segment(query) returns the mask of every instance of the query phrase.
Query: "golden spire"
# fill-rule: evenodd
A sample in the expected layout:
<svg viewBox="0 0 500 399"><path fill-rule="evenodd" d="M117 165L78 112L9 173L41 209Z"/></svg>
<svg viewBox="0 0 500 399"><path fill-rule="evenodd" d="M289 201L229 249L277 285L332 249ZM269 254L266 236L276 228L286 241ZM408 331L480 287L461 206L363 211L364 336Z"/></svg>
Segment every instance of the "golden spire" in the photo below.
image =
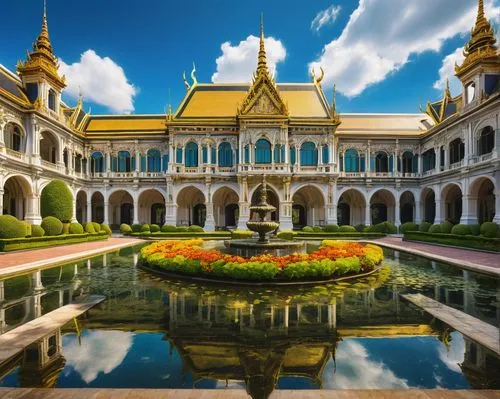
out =
<svg viewBox="0 0 500 399"><path fill-rule="evenodd" d="M446 98L451 98L451 95L449 82L449 78L446 78L446 83L445 87L444 96Z"/></svg>
<svg viewBox="0 0 500 399"><path fill-rule="evenodd" d="M44 0L44 6L42 26L41 32L33 48L36 52L37 50L46 49L53 57L53 53L51 44L48 31L47 15L46 8L46 0Z"/></svg>
<svg viewBox="0 0 500 399"><path fill-rule="evenodd" d="M268 72L266 53L265 49L264 36L264 25L263 14L261 14L260 33L260 38L259 49L258 58L257 75L260 75L264 73L267 74Z"/></svg>

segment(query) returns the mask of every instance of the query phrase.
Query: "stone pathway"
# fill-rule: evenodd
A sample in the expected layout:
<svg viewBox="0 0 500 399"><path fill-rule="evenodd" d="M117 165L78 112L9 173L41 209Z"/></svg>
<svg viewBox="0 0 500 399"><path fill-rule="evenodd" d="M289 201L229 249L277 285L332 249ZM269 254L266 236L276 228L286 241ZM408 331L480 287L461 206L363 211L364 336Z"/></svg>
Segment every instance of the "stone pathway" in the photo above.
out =
<svg viewBox="0 0 500 399"><path fill-rule="evenodd" d="M405 251L413 254L432 258L438 261L452 263L464 268L497 275L500 275L500 254L476 251L435 245L415 242L404 241L399 237L393 237L390 236L371 241L374 243L394 249Z"/></svg>
<svg viewBox="0 0 500 399"><path fill-rule="evenodd" d="M109 240L59 246L55 247L31 250L4 253L0 253L0 276L40 268L57 263L63 263L78 259L94 256L105 252L117 250L131 245L143 243L145 241L138 239L130 238L110 237Z"/></svg>
<svg viewBox="0 0 500 399"><path fill-rule="evenodd" d="M463 312L445 305L421 294L407 294L402 297L448 325L459 332L485 347L500 355L500 336L498 328L482 321Z"/></svg>
<svg viewBox="0 0 500 399"><path fill-rule="evenodd" d="M155 399L159 398L170 399L251 399L244 390L226 389L222 390L192 389L101 389L97 388L75 389L51 389L29 388L0 388L0 397L8 399L31 398L37 399L48 398L54 399L67 398L90 399L103 398L124 399ZM293 390L276 390L270 395L270 399L405 399L411 398L418 399L500 399L500 391L486 390L418 390L413 390Z"/></svg>
<svg viewBox="0 0 500 399"><path fill-rule="evenodd" d="M63 326L69 321L75 318L106 299L100 295L91 295L86 300L66 305L20 326L0 336L0 364L4 363L33 343L53 333L59 328Z"/></svg>

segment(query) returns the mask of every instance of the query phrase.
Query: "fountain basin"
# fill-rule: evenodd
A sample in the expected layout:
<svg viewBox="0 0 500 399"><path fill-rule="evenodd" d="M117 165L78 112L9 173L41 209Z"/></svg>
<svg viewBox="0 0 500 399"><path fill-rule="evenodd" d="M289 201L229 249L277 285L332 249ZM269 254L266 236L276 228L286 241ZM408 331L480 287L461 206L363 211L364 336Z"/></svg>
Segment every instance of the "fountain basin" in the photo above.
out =
<svg viewBox="0 0 500 399"><path fill-rule="evenodd" d="M224 241L225 246L231 254L247 258L263 254L269 254L277 256L284 256L296 253L305 253L306 246L304 241L290 241L278 239L272 239L267 242L261 242L253 240L241 239L236 239L234 240L228 240Z"/></svg>

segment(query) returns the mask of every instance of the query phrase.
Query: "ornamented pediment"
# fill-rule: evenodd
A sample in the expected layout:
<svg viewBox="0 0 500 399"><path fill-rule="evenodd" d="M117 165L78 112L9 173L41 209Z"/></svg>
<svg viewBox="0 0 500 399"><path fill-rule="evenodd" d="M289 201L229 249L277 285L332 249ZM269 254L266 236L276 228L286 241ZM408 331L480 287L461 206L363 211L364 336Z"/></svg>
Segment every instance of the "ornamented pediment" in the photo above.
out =
<svg viewBox="0 0 500 399"><path fill-rule="evenodd" d="M268 90L265 86L251 97L252 92L250 92L245 102L240 110L240 115L287 115L287 110L278 93L271 93L269 89Z"/></svg>

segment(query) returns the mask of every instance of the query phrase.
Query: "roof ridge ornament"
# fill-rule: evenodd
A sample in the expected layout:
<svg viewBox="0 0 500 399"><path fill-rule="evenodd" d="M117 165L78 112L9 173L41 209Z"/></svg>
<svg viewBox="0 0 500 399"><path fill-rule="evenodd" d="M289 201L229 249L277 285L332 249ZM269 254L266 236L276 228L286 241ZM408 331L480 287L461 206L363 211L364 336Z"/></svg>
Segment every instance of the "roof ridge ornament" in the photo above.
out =
<svg viewBox="0 0 500 399"><path fill-rule="evenodd" d="M184 83L186 87L187 91L189 91L191 87L191 86L188 82L186 78L186 74L184 70L182 75Z"/></svg>
<svg viewBox="0 0 500 399"><path fill-rule="evenodd" d="M311 72L311 78L313 83L317 85L320 85L324 77L324 70L321 65L320 67L320 71L321 73L319 77L316 76L315 69L313 65Z"/></svg>
<svg viewBox="0 0 500 399"><path fill-rule="evenodd" d="M191 73L191 77L193 81L192 87L196 86L198 83L197 79L195 75L196 71L195 63L193 60L193 68Z"/></svg>

